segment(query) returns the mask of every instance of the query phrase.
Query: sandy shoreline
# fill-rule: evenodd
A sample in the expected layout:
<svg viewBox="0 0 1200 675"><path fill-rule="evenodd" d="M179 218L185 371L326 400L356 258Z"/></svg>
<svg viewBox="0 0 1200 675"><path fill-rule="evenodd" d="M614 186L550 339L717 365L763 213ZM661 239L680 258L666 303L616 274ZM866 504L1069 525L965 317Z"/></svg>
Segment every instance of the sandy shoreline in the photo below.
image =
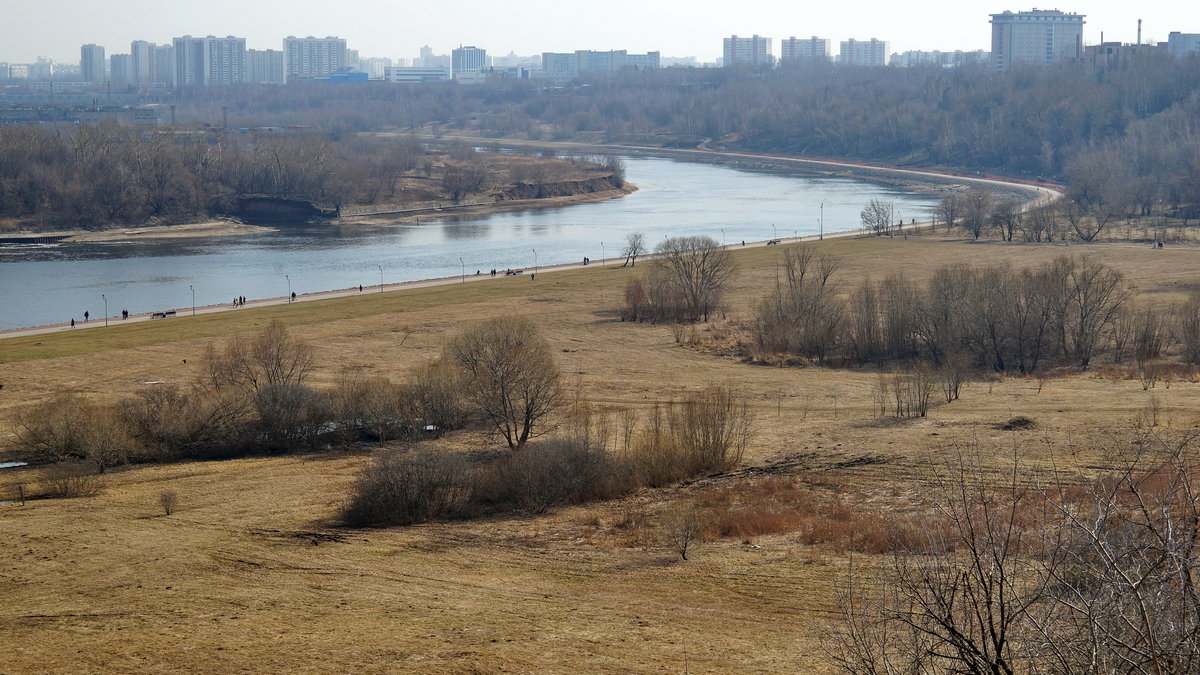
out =
<svg viewBox="0 0 1200 675"><path fill-rule="evenodd" d="M171 225L156 225L121 227L103 230L86 230L20 231L4 233L3 237L36 239L45 238L64 238L62 242L71 243L104 242L153 239L177 239L197 237L228 236L238 236L274 232L277 228L247 224L233 219L220 219L194 223Z"/></svg>
<svg viewBox="0 0 1200 675"><path fill-rule="evenodd" d="M627 183L624 187L617 189L566 196L535 199L504 201L458 208L431 208L413 212L376 214L357 216L343 216L329 221L335 225L342 226L414 223L422 220L431 221L449 216L469 216L544 208L552 208L603 201L622 197L637 191L636 185Z"/></svg>

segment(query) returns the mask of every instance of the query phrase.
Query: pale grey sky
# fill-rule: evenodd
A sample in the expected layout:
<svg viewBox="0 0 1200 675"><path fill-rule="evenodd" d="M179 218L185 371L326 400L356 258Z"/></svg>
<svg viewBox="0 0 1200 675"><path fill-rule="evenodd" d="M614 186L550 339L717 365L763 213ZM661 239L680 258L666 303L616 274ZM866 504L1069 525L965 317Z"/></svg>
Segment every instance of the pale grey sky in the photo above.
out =
<svg viewBox="0 0 1200 675"><path fill-rule="evenodd" d="M485 48L491 56L591 49L660 50L664 56L694 56L709 62L720 55L722 36L757 34L773 38L776 53L782 38L817 36L837 41L848 38L889 40L893 51L916 49L990 49L989 14L1032 7L997 1L903 2L896 0L843 0L839 2L805 2L794 0L696 3L679 0L601 0L597 2L571 2L564 0L521 0L477 2L370 0L188 0L60 0L56 1L6 0L0 19L0 61L29 62L42 55L66 63L78 62L80 45L91 42L105 46L109 54L128 52L130 40L141 39L161 43L185 34L246 37L248 48L279 49L285 35L339 35L363 56L414 57L425 43L441 54L462 43ZM1137 18L1144 19L1143 39L1166 40L1169 31L1200 32L1200 1L1156 0L1140 3L1112 0L1090 0L1072 5L1037 5L1086 14L1085 43L1099 42L1102 30L1106 40L1135 41Z"/></svg>

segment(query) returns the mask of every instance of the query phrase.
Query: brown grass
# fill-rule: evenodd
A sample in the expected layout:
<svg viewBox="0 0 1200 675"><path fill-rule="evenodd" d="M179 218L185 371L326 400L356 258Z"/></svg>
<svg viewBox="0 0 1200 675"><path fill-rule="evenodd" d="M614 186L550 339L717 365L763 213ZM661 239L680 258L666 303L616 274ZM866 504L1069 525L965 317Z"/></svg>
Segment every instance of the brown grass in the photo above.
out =
<svg viewBox="0 0 1200 675"><path fill-rule="evenodd" d="M316 386L331 386L346 368L397 379L439 353L447 337L469 322L499 315L526 314L539 324L572 385L619 430L621 410L640 412L714 383L736 384L756 418L743 464L781 477L735 471L691 484L642 491L624 499L519 516L381 530L343 531L331 525L370 450L110 470L102 493L94 497L0 505L0 628L6 637L6 667L13 670L220 672L237 670L492 671L679 671L686 659L692 671L820 671L815 625L829 613L846 551L882 552L897 537L920 537L928 472L954 447L976 443L1001 463L1015 445L1032 478L1042 471L1101 465L1100 445L1122 436L1156 396L1157 426L1174 430L1200 422L1200 386L1184 377L1146 392L1138 379L1096 377L1096 372L965 382L960 399L912 420L875 419L871 408L877 370L768 367L678 344L667 326L620 323L614 313L632 271L611 266L513 279L232 312L153 324L0 341L0 436L10 434L15 411L69 389L92 401L131 395L145 381L189 382L210 339L255 330L276 317L315 343ZM944 262L1036 264L1077 248L914 239L826 240L820 248L841 258L846 279L903 268L916 281ZM1122 270L1152 302L1176 301L1200 285L1200 248L1106 244L1080 247ZM698 330L723 343L772 281L785 245L734 251L741 273L729 295L730 317ZM684 564L656 541L656 515L680 498L710 502L720 537L699 545ZM465 431L428 442L441 451L487 451L491 448L479 432ZM0 470L0 501L37 482L37 468ZM166 489L185 496L171 518L163 517L157 498ZM1021 414L1037 421L1036 429L1006 432L993 427ZM749 496L735 490L746 482L759 485Z"/></svg>

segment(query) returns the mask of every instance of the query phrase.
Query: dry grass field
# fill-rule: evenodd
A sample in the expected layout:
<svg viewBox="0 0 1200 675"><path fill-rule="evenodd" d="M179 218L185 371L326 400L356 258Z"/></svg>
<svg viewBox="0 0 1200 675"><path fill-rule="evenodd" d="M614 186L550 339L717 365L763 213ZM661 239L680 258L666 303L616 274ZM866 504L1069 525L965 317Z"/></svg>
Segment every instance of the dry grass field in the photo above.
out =
<svg viewBox="0 0 1200 675"><path fill-rule="evenodd" d="M1105 376L1103 368L1051 379L1002 378L968 382L959 401L933 409L927 418L901 421L874 416L872 394L880 373L872 369L779 368L750 364L722 350L772 280L786 245L735 250L740 271L726 317L696 328L699 348L678 345L670 327L619 322L616 311L624 283L643 268L602 267L364 296L0 341L0 427L7 438L15 410L66 389L100 400L129 395L144 382L192 380L207 342L278 319L314 345L318 358L317 385L330 385L347 366L398 378L439 352L447 337L474 320L509 314L529 315L542 328L574 390L603 411L640 410L710 384L731 384L747 398L756 418L744 469L680 486L643 491L619 500L553 511L383 530L340 530L333 520L371 446L306 455L130 467L110 473L99 496L0 504L0 672L82 672L397 671L442 672L818 672L824 669L819 633L835 608L835 588L845 571L847 552L794 529L768 535L716 537L683 561L659 544L653 526L665 505L689 498L712 504L770 490L809 494L815 503L840 505L842 527L913 508L927 489L928 470L961 448L975 447L999 465L1016 454L1028 471L1092 466L1103 460L1096 448L1120 440L1155 397L1163 429L1200 425L1200 384L1178 380L1146 392L1138 380ZM961 242L928 235L906 239L843 239L810 244L843 260L841 278L849 280L902 269L914 280L949 262L1036 264L1064 254L1091 254L1121 270L1149 303L1173 301L1200 286L1200 247L1174 244L1162 250L1122 243L1076 246ZM494 448L480 432L466 431L431 442L453 451ZM36 468L0 470L0 499L36 479ZM165 517L157 503L163 489L179 493L178 510ZM1002 432L996 426L1019 414L1035 421L1032 429Z"/></svg>

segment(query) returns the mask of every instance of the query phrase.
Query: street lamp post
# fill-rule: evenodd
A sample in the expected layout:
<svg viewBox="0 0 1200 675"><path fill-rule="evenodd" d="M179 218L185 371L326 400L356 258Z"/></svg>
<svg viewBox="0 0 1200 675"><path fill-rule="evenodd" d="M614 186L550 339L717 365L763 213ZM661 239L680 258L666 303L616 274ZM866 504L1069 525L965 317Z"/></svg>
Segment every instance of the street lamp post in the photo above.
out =
<svg viewBox="0 0 1200 675"><path fill-rule="evenodd" d="M820 209L819 232L819 240L823 240L823 211L824 199L820 203Z"/></svg>
<svg viewBox="0 0 1200 675"><path fill-rule="evenodd" d="M535 263L533 276L535 279L538 269L538 261L537 256L536 249L532 249L533 254Z"/></svg>
<svg viewBox="0 0 1200 675"><path fill-rule="evenodd" d="M194 285L189 284L189 289L191 290L192 298L192 315L195 316L195 296Z"/></svg>
<svg viewBox="0 0 1200 675"><path fill-rule="evenodd" d="M777 228L775 224L772 225L773 231L773 235L772 239L777 241L778 237L777 232Z"/></svg>
<svg viewBox="0 0 1200 675"><path fill-rule="evenodd" d="M462 257L459 257L462 276L462 283L465 283L465 264Z"/></svg>
<svg viewBox="0 0 1200 675"><path fill-rule="evenodd" d="M285 279L287 280L288 288L288 303L292 302L290 276L287 274L285 274Z"/></svg>
<svg viewBox="0 0 1200 675"><path fill-rule="evenodd" d="M602 249L602 266L604 266L606 257L604 244L602 241L600 242Z"/></svg>
<svg viewBox="0 0 1200 675"><path fill-rule="evenodd" d="M722 237L722 248L726 247L726 240L725 229L721 227Z"/></svg>
<svg viewBox="0 0 1200 675"><path fill-rule="evenodd" d="M377 265L380 273L380 292L383 293L384 287L384 279L382 267L381 265Z"/></svg>
<svg viewBox="0 0 1200 675"><path fill-rule="evenodd" d="M104 303L105 313L105 326L108 327L108 311L106 295L102 293L102 299Z"/></svg>

